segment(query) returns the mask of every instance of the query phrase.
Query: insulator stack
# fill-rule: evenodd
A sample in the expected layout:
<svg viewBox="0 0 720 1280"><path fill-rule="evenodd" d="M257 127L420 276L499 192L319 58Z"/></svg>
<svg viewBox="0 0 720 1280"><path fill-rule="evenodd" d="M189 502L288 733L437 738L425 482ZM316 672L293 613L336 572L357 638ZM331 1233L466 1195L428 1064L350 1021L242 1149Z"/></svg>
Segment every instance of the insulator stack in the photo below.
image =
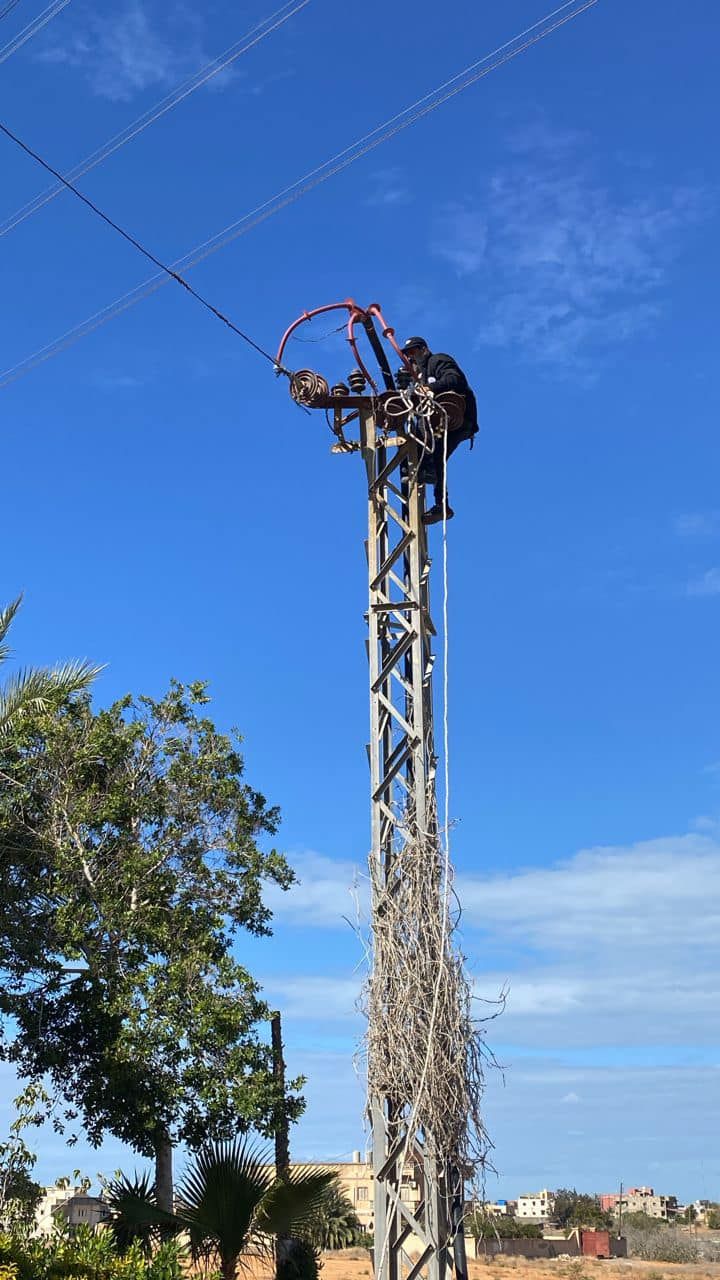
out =
<svg viewBox="0 0 720 1280"><path fill-rule="evenodd" d="M349 388L347 384L341 382L332 386L330 390L331 396L336 397L345 396L349 395Z"/></svg>
<svg viewBox="0 0 720 1280"><path fill-rule="evenodd" d="M366 385L366 378L362 371L358 368L354 368L348 376L348 382L353 394L362 395Z"/></svg>
<svg viewBox="0 0 720 1280"><path fill-rule="evenodd" d="M290 380L290 395L299 405L310 406L319 398L329 396L329 385L325 378L311 370L300 370L293 374Z"/></svg>
<svg viewBox="0 0 720 1280"><path fill-rule="evenodd" d="M396 384L399 389L404 390L408 388L412 381L412 375L408 367L404 365L399 369L397 371L395 377Z"/></svg>

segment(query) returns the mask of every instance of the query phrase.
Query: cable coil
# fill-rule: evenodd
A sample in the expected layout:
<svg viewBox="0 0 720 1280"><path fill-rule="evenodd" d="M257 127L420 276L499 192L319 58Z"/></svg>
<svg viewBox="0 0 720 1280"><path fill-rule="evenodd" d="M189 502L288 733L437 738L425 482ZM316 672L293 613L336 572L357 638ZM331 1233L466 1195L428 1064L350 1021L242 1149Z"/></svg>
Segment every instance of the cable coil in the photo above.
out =
<svg viewBox="0 0 720 1280"><path fill-rule="evenodd" d="M312 370L305 369L294 372L290 379L289 387L291 396L296 403L307 407L312 406L320 398L329 396L329 385L326 379L319 374Z"/></svg>

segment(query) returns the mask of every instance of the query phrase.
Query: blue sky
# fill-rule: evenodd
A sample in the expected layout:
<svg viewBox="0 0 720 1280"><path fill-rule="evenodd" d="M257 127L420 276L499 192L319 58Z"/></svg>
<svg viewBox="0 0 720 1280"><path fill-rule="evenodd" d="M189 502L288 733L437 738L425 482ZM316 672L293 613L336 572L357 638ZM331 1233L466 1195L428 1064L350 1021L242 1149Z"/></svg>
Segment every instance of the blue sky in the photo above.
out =
<svg viewBox="0 0 720 1280"><path fill-rule="evenodd" d="M301 309L348 295L381 302L400 334L419 332L458 357L478 392L482 435L451 463L450 604L453 853L465 909L464 944L480 996L510 985L507 1012L488 1031L506 1074L489 1080L486 1107L502 1194L562 1183L609 1191L623 1178L684 1196L720 1197L717 974L720 909L720 741L717 730L720 581L716 343L718 160L707 130L717 110L716 55L720 21L711 0L695 0L691 21L667 0L600 1L594 9L194 269L192 282L268 348ZM337 1156L363 1144L362 1093L352 1070L361 953L345 917L368 846L362 473L357 459L331 457L323 419L301 415L261 360L171 285L2 390L5 546L0 593L27 592L15 645L26 662L82 654L107 663L97 698L163 690L171 676L210 680L217 721L243 730L249 779L283 807L282 841L303 883L278 903L276 940L242 948L273 1000L285 1010L290 1065L309 1074L307 1114L294 1137L298 1156ZM315 1L81 181L82 188L166 260L178 257L547 12L536 0L495 6L467 3L347 6ZM269 14L269 5L110 0L102 9L76 0L2 65L5 122L62 169L69 169ZM148 264L65 195L2 237L1 366L6 370L145 279ZM48 186L31 163L3 142L2 221ZM41 1176L133 1162L112 1143L101 1154L66 1150L48 1133L39 1141ZM347 372L341 342L291 347L291 362ZM2 26L6 42L41 9L27 0Z"/></svg>

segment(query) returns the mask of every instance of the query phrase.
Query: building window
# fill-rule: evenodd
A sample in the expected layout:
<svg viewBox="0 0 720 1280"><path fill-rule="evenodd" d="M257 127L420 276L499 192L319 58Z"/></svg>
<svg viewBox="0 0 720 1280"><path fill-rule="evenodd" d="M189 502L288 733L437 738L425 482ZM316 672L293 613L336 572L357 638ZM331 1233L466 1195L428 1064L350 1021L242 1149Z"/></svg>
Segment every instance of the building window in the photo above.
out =
<svg viewBox="0 0 720 1280"><path fill-rule="evenodd" d="M368 1201L368 1188L364 1186L358 1186L357 1189L357 1201Z"/></svg>

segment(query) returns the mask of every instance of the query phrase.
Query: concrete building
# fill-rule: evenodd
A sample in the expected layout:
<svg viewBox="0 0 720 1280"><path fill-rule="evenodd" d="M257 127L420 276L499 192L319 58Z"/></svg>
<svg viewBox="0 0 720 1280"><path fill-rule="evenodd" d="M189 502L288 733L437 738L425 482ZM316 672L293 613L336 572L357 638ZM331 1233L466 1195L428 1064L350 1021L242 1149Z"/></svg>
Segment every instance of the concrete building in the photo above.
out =
<svg viewBox="0 0 720 1280"><path fill-rule="evenodd" d="M517 1219L538 1223L549 1221L554 1211L554 1195L547 1189L534 1193L525 1194L518 1197L516 1215Z"/></svg>
<svg viewBox="0 0 720 1280"><path fill-rule="evenodd" d="M372 1235L374 1231L374 1180L371 1162L362 1159L361 1151L354 1151L352 1162L299 1162L291 1167L314 1171L331 1172L337 1176L341 1189L353 1205L354 1211L363 1229ZM418 1206L420 1199L419 1187L413 1175L412 1167L409 1163L403 1174L402 1189L402 1198L411 1210Z"/></svg>
<svg viewBox="0 0 720 1280"><path fill-rule="evenodd" d="M650 1186L629 1187L622 1197L622 1214L641 1212L650 1217L667 1221L674 1218L679 1209L677 1197L657 1195ZM616 1193L600 1195L599 1199L601 1208L605 1211L617 1214L620 1208L620 1195Z"/></svg>
<svg viewBox="0 0 720 1280"><path fill-rule="evenodd" d="M57 1224L64 1221L73 1228L83 1224L94 1227L108 1216L107 1205L98 1197L88 1195L86 1189L82 1187L61 1188L56 1186L46 1187L35 1213L34 1235L50 1235Z"/></svg>
<svg viewBox="0 0 720 1280"><path fill-rule="evenodd" d="M487 1216L502 1217L516 1217L517 1201L501 1200L494 1202L485 1202L477 1205L478 1209Z"/></svg>

